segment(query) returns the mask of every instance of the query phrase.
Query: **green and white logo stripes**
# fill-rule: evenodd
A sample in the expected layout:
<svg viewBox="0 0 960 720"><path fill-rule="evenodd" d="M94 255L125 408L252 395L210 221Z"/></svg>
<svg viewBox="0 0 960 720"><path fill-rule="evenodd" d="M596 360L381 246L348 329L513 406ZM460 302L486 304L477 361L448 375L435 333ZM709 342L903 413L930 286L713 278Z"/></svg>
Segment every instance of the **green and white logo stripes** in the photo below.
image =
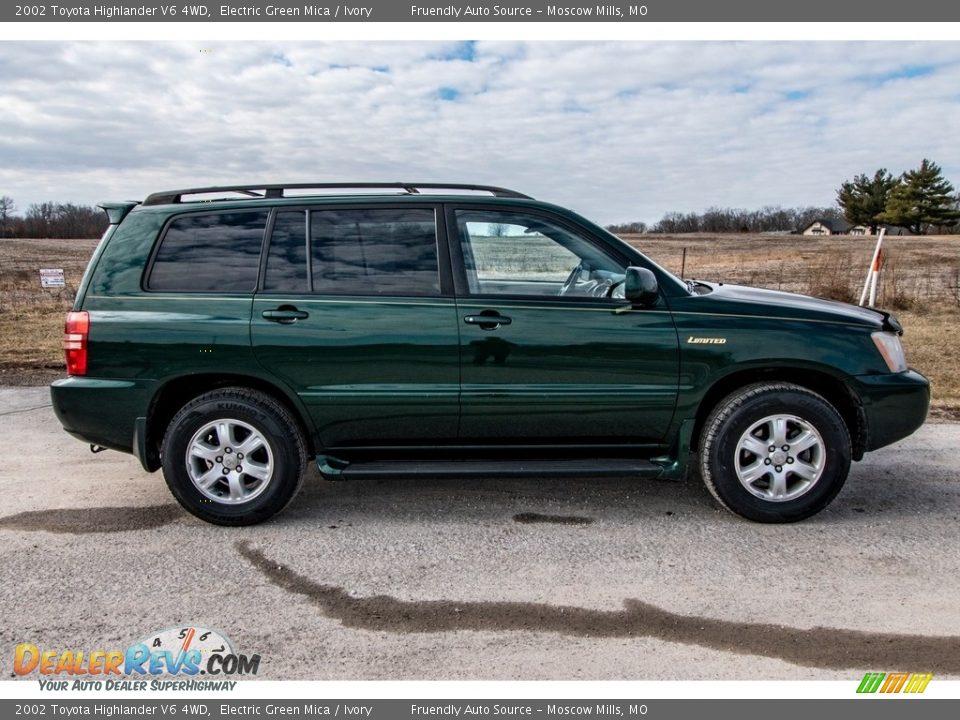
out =
<svg viewBox="0 0 960 720"><path fill-rule="evenodd" d="M869 694L876 693L905 693L916 694L923 693L933 676L931 673L914 673L898 672L892 673L873 672L865 674L856 692Z"/></svg>

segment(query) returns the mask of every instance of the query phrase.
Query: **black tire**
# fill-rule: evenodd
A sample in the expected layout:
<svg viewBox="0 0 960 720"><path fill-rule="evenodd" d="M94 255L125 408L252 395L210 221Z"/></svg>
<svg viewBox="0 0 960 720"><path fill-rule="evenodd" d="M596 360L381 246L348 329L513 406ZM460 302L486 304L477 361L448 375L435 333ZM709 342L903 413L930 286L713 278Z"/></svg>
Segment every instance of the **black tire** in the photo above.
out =
<svg viewBox="0 0 960 720"><path fill-rule="evenodd" d="M266 394L249 389L233 387L215 390L204 394L187 403L173 418L166 429L161 448L163 474L172 494L187 511L201 519L217 525L238 526L260 523L282 511L296 495L302 485L306 461L305 443L298 423L284 406ZM228 447L218 452L218 457L206 459L194 454L187 456L188 447L197 447L203 452L210 452L209 447ZM204 429L224 420L226 432L221 440L217 429ZM250 447L248 458L243 458L241 448ZM205 491L200 488L208 482L214 483ZM198 445L190 446L197 434ZM255 470L260 476L249 474Z"/></svg>
<svg viewBox="0 0 960 720"><path fill-rule="evenodd" d="M795 522L812 516L828 505L842 488L848 474L851 460L851 443L848 428L835 408L819 394L793 383L778 382L753 384L742 388L723 399L711 413L704 424L699 456L701 473L707 487L716 500L728 510L750 520L767 523ZM784 421L788 440L775 451L765 450L763 455L739 446L742 441L753 446L754 439L765 445L774 441L768 431L778 427L776 418L796 418ZM789 445L792 432L800 447L807 443L801 439L812 428L816 432L805 436L819 442L795 457L781 449ZM812 468L819 469L819 475L811 480ZM771 498L779 489L782 493L778 501ZM793 469L804 472L808 477L793 473ZM765 473L760 478L752 479L756 473ZM778 475L782 484L774 486ZM745 479L741 481L738 469Z"/></svg>

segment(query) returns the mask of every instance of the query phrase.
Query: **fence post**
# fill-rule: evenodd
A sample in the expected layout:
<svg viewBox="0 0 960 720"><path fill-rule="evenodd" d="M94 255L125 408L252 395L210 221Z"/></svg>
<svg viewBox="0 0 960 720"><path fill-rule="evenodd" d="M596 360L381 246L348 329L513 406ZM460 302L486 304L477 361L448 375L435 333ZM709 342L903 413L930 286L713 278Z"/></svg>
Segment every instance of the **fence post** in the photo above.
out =
<svg viewBox="0 0 960 720"><path fill-rule="evenodd" d="M871 308L875 302L876 294L876 284L879 273L879 261L882 243L886 232L886 228L881 228L879 233L877 242L867 273L864 286L859 301L859 306L864 306L867 300L869 293L870 299Z"/></svg>

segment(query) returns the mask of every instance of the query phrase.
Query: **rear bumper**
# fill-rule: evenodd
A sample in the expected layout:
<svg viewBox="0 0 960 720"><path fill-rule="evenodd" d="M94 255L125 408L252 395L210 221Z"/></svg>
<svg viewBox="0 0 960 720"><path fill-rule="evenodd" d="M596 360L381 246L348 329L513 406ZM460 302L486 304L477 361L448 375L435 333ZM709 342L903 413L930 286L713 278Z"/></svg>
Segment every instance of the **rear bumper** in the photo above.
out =
<svg viewBox="0 0 960 720"><path fill-rule="evenodd" d="M912 434L924 423L929 408L930 396L930 382L922 375L911 369L902 373L851 377L852 390L860 398L866 421L866 451L874 450L888 445Z"/></svg>
<svg viewBox="0 0 960 720"><path fill-rule="evenodd" d="M83 441L123 452L136 454L138 449L137 433L138 429L137 419L148 416L148 408L156 390L156 383L152 381L130 380L114 380L80 377L68 377L51 383L51 398L53 409L65 431Z"/></svg>

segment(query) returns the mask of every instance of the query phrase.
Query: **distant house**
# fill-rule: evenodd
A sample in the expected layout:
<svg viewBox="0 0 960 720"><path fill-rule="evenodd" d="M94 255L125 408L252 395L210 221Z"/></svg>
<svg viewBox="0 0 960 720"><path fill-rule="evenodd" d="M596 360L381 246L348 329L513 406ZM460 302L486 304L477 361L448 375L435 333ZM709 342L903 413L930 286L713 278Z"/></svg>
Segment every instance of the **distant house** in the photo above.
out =
<svg viewBox="0 0 960 720"><path fill-rule="evenodd" d="M861 226L851 226L851 224L843 220L819 219L813 222L801 231L801 234L807 236L822 236L831 235L854 234L861 235L866 234L867 229ZM857 229L861 232L852 232Z"/></svg>
<svg viewBox="0 0 960 720"><path fill-rule="evenodd" d="M799 234L809 236L844 235L861 236L875 235L868 226L858 225L853 225L843 220L835 220L821 219L815 221L799 232ZM911 235L912 233L906 228L888 225L884 225L887 236Z"/></svg>

